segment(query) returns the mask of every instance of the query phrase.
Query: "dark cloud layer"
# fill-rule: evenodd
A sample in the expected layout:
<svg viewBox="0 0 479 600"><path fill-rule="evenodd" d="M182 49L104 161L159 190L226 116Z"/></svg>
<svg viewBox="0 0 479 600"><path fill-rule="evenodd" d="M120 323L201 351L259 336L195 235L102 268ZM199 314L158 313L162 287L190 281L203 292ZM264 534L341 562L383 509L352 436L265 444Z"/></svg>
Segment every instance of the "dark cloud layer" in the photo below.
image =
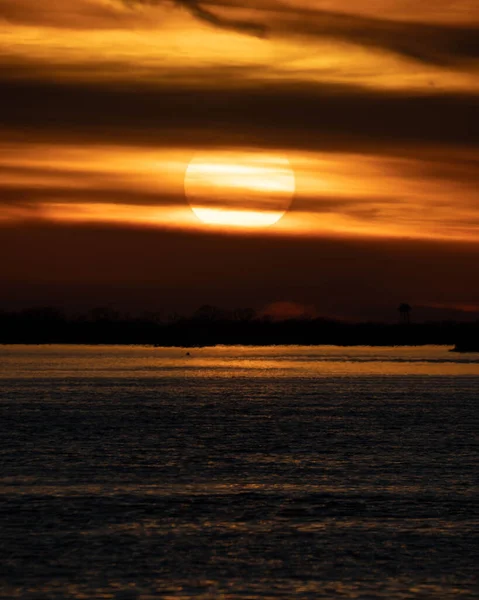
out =
<svg viewBox="0 0 479 600"><path fill-rule="evenodd" d="M145 192L140 190L128 191L121 187L111 187L106 189L102 187L94 188L87 190L80 188L73 188L69 186L46 186L22 185L3 187L0 183L0 206L27 206L31 207L44 202L61 202L87 204L94 203L116 204L163 207L171 207L186 202L183 194L162 195L157 191Z"/></svg>
<svg viewBox="0 0 479 600"><path fill-rule="evenodd" d="M157 146L171 145L200 147L242 144L255 146L306 149L320 149L396 153L413 146L460 146L476 149L479 143L479 97L473 94L411 94L374 91L351 86L301 85L293 86L271 85L244 87L237 89L170 88L161 86L154 88L102 86L9 80L0 83L1 102L0 123L4 129L12 129L55 137L63 135L79 141L83 138L88 140L119 141Z"/></svg>
<svg viewBox="0 0 479 600"><path fill-rule="evenodd" d="M391 52L426 63L442 65L460 64L461 62L479 58L479 26L454 26L423 23L416 23L396 21L324 11L299 11L294 14L294 19L281 21L279 27L291 34L299 34L342 41Z"/></svg>

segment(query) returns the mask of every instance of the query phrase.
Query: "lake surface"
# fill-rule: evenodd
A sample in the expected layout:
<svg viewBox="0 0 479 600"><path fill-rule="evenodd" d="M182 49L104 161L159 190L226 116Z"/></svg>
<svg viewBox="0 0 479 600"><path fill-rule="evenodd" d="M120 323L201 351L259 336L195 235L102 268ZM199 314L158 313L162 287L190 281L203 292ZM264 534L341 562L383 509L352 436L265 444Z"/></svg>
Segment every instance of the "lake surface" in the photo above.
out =
<svg viewBox="0 0 479 600"><path fill-rule="evenodd" d="M439 598L478 598L479 453L478 440L479 354L457 355L445 348L223 347L184 350L140 347L0 346L0 598L38 599L267 598Z"/></svg>

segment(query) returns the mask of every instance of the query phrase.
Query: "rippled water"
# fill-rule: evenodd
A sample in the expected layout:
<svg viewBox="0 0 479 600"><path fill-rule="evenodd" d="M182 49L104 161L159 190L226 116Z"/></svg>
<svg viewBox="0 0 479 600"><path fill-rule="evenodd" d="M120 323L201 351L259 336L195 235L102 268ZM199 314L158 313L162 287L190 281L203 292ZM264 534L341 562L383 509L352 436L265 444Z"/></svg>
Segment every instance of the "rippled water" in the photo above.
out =
<svg viewBox="0 0 479 600"><path fill-rule="evenodd" d="M202 598L477 598L478 530L478 413L479 355L453 355L444 348L381 349L359 348L221 348L177 349L93 347L0 347L0 480L0 598Z"/></svg>

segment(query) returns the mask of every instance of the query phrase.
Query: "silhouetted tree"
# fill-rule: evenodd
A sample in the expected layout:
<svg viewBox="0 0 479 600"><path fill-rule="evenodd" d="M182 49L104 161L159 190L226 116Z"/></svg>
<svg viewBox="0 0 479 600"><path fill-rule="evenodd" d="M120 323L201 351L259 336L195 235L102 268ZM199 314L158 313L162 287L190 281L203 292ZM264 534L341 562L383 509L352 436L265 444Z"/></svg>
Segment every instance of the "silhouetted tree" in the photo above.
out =
<svg viewBox="0 0 479 600"><path fill-rule="evenodd" d="M194 320L209 322L217 321L224 317L224 311L217 307L209 305L203 305L194 312L193 317Z"/></svg>
<svg viewBox="0 0 479 600"><path fill-rule="evenodd" d="M97 307L92 309L88 312L88 316L91 321L96 322L114 322L120 320L121 316L119 312L110 307Z"/></svg>
<svg viewBox="0 0 479 600"><path fill-rule="evenodd" d="M141 320L150 322L156 324L162 324L164 320L164 316L162 311L143 311L140 316Z"/></svg>
<svg viewBox="0 0 479 600"><path fill-rule="evenodd" d="M236 321L244 322L248 322L254 319L256 314L253 308L238 308L233 310L232 314L232 318Z"/></svg>

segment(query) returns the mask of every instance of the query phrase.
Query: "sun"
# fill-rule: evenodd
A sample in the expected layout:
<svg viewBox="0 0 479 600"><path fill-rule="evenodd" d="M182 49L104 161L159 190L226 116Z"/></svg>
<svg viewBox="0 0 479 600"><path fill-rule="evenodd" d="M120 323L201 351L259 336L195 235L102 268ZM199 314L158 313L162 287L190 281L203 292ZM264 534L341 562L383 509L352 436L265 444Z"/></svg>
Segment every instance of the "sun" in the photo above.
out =
<svg viewBox="0 0 479 600"><path fill-rule="evenodd" d="M196 155L189 164L185 176L185 194L193 212L201 222L209 225L248 228L266 227L277 223L289 208L295 192L295 176L288 159L265 152L222 151L224 152L206 152Z"/></svg>

